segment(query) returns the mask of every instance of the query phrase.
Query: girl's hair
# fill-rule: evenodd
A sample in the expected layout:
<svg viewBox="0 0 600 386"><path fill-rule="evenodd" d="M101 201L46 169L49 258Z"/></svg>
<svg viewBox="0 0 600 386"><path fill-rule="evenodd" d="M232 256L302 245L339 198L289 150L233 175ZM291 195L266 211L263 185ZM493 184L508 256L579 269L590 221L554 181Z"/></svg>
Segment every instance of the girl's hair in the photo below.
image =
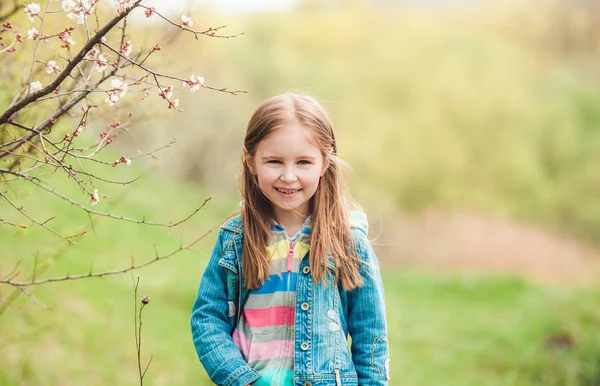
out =
<svg viewBox="0 0 600 386"><path fill-rule="evenodd" d="M347 213L353 204L350 199L343 180L341 168L342 162L337 156L337 149L333 127L323 107L313 97L288 93L273 97L263 102L256 110L249 121L244 142L247 155L242 155L242 169L240 175L240 187L243 198L243 205L241 215L244 226L243 261L242 267L246 285L250 290L260 287L269 276L269 262L266 257L267 245L273 218L272 205L262 193L247 162L253 162L259 143L275 130L290 124L298 123L312 131L314 139L328 166L311 201L312 222L309 261L314 280L318 282L325 282L330 253L334 258L334 277L336 283L341 282L344 289L348 290L363 285L363 280L359 271L360 261L352 235Z"/></svg>

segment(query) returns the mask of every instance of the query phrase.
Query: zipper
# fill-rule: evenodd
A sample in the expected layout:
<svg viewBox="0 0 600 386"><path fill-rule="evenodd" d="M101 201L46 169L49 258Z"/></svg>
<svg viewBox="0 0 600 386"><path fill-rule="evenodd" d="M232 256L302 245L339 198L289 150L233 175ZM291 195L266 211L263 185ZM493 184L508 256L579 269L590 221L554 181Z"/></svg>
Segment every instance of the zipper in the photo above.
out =
<svg viewBox="0 0 600 386"><path fill-rule="evenodd" d="M290 241L290 246L288 251L287 262L287 270L289 274L292 270L293 264L293 260L295 243L294 241Z"/></svg>
<svg viewBox="0 0 600 386"><path fill-rule="evenodd" d="M342 386L340 374L340 371L337 369L335 369L334 372L335 372L336 386Z"/></svg>

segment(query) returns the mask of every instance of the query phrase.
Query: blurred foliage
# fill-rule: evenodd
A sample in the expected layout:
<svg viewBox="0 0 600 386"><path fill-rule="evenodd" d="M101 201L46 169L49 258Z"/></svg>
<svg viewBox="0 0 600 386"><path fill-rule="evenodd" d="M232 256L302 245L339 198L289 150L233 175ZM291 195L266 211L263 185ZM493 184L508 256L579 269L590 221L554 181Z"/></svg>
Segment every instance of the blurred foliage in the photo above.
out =
<svg viewBox="0 0 600 386"><path fill-rule="evenodd" d="M562 2L495 2L457 12L450 9L436 13L428 9L379 6L357 1L349 5L342 2L308 2L296 12L224 18L201 9L191 14L199 28L227 24L230 34L244 30L246 35L229 40L205 39L199 43L185 34L163 50L163 60L185 51L187 56L173 64L184 77L191 73L204 76L208 85L246 89L250 93L236 98L205 91L181 97L185 113L148 121L143 140L132 136L128 146L138 148L141 144L162 143L175 136L181 140L177 151L168 162L169 173L194 180L204 187L226 191L235 190L233 176L238 169L240 148L247 119L261 100L284 91L308 92L317 96L331 113L338 134L341 155L353 166L352 189L361 203L377 211L418 211L432 205L453 209L466 208L539 223L593 242L600 240L600 172L600 94L599 27L597 15L580 4L569 5ZM149 41L163 30L144 26L144 39Z"/></svg>

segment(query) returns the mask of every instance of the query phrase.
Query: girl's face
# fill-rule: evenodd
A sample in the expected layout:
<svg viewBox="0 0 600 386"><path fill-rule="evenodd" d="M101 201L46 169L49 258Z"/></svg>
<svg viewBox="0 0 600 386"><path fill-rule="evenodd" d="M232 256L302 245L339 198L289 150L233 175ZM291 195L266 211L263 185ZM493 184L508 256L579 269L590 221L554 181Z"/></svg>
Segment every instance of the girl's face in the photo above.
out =
<svg viewBox="0 0 600 386"><path fill-rule="evenodd" d="M279 222L290 216L306 218L309 214L309 207L310 201L317 189L321 177L325 172L328 165L320 151L313 140L313 134L311 130L297 123L292 123L274 131L259 143L254 158L248 163L252 173L256 175L260 190L271 203L274 209L275 219Z"/></svg>

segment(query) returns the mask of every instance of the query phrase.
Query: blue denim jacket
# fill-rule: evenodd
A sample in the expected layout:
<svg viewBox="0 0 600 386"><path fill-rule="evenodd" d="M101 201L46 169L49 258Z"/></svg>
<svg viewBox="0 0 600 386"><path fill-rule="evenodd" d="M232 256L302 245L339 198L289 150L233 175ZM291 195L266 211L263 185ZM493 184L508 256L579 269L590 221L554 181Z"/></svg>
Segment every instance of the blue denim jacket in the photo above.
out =
<svg viewBox="0 0 600 386"><path fill-rule="evenodd" d="M347 292L339 285L316 283L312 280L307 256L302 261L297 283L295 337L295 386L383 386L388 384L389 374L389 357L383 288L377 259L367 236L366 215L352 211L352 232L358 253L363 262L360 269L365 285ZM208 264L202 277L196 300L193 306L191 324L193 339L199 358L212 381L218 385L229 386L246 386L261 376L246 363L231 336L239 318L241 309L247 298L248 291L244 284L242 268L243 223L238 215L222 225ZM329 283L333 283L333 275L330 270L328 274ZM352 342L349 350L347 341L349 334ZM328 264L332 269L334 262L330 257ZM309 303L309 307L300 308L303 302Z"/></svg>

